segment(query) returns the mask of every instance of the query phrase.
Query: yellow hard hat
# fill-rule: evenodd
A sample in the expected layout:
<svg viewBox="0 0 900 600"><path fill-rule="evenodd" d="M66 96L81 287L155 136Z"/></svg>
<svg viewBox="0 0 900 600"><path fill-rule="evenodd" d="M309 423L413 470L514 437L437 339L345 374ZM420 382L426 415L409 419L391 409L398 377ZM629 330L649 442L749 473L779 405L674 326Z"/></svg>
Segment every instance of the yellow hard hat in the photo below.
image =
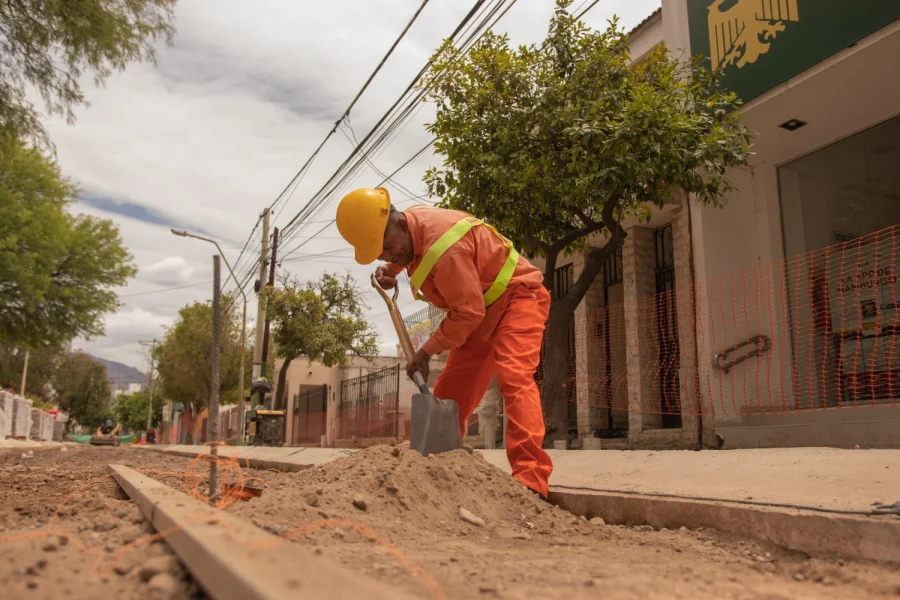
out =
<svg viewBox="0 0 900 600"><path fill-rule="evenodd" d="M361 188L348 193L337 206L336 223L341 236L355 248L355 259L359 264L367 265L376 260L383 253L384 235L390 212L391 201L386 188Z"/></svg>

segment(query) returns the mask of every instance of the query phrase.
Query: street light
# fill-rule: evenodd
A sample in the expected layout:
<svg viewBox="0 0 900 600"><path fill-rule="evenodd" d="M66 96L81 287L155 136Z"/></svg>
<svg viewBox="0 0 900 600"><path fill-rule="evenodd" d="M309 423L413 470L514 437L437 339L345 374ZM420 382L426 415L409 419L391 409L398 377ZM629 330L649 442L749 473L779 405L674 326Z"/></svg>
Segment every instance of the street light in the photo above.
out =
<svg viewBox="0 0 900 600"><path fill-rule="evenodd" d="M215 245L222 259L229 271L230 277L234 278L243 299L243 307L239 375L239 402L238 445L243 444L245 423L245 411L243 395L244 389L244 375L246 332L247 302L247 297L243 290L237 277L218 243L213 239L193 234L183 230L170 229L174 235L181 237L198 239Z"/></svg>

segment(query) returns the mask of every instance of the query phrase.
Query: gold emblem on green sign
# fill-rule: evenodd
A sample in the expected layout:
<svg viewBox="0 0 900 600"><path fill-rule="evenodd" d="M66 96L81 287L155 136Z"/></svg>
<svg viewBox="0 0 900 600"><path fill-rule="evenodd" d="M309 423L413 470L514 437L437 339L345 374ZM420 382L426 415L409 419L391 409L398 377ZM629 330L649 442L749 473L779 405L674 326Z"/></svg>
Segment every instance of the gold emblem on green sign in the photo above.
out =
<svg viewBox="0 0 900 600"><path fill-rule="evenodd" d="M708 21L710 40L710 55L713 69L725 68L733 63L738 69L755 62L770 49L771 43L777 35L785 30L787 22L799 22L798 0L715 0L709 7Z"/></svg>

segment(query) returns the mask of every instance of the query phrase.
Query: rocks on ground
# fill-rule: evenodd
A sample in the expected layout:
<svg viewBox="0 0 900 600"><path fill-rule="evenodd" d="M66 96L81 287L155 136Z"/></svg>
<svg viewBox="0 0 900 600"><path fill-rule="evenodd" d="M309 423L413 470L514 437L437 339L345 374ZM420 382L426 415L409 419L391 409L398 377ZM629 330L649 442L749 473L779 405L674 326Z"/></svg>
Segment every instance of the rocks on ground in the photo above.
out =
<svg viewBox="0 0 900 600"><path fill-rule="evenodd" d="M116 483L107 476L107 463L118 462L161 470L186 471L187 461L114 448L93 449L73 446L65 452L38 450L32 458L20 459L20 452L0 451L0 528L4 539L0 543L0 596L25 600L86 600L96 598L120 598L124 600L185 600L197 596L197 588L164 542L133 544L155 534L137 506L126 498ZM155 574L152 578L141 573L149 568Z"/></svg>

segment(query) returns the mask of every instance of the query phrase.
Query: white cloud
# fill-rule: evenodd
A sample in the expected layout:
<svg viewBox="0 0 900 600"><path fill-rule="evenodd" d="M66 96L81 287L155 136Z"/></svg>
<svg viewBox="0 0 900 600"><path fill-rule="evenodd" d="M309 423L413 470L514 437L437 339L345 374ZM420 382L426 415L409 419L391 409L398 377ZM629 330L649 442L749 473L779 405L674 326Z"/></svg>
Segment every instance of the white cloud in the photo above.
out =
<svg viewBox="0 0 900 600"><path fill-rule="evenodd" d="M179 255L171 255L151 265L142 271L148 277L153 281L162 284L177 285L182 284L190 280L196 269L183 257Z"/></svg>
<svg viewBox="0 0 900 600"><path fill-rule="evenodd" d="M76 210L115 219L141 271L123 292L124 309L107 319L107 338L79 343L82 348L141 368L144 354L137 340L159 337L185 303L210 298L212 246L196 240L176 238L167 230L171 225L201 231L218 240L232 263L263 207L272 202L333 125L419 4L395 0L346 0L338 5L310 2L220 0L214 4L198 0L181 0L176 7L175 47L159 49L158 65L135 65L111 77L105 89L85 85L91 108L79 109L74 127L57 120L48 124L64 173L77 182L87 196ZM350 116L356 136L362 136L389 107L473 4L454 0L431 1ZM329 257L286 261L283 267L306 278L315 278L324 270L350 270L367 288L370 268L356 266L333 227L289 257L341 251ZM274 224L283 226L327 179L353 146L339 133L325 147ZM541 40L555 4L549 0L519 0L496 28L508 31L514 45ZM382 171L391 172L429 141L423 125L431 111L426 105L373 161ZM615 12L630 29L657 8L660 0L609 0L600 2L584 20L600 28ZM396 338L380 299L370 290L368 300L386 353L394 353ZM398 175L397 181L417 194L423 193L421 173L436 160L427 152ZM291 251L321 226L307 226L282 250ZM403 291L400 299L406 313L422 308ZM368 169L354 183L364 183L381 177ZM321 210L317 219L333 218L332 203ZM251 262L242 260L235 270L244 273ZM255 298L251 293L249 315L255 316ZM258 232L250 250L259 248Z"/></svg>
<svg viewBox="0 0 900 600"><path fill-rule="evenodd" d="M170 318L140 308L126 307L116 313L106 316L106 336L90 342L76 344L76 346L100 357L134 366L146 372L150 354L139 342L160 338L160 331L171 322Z"/></svg>

